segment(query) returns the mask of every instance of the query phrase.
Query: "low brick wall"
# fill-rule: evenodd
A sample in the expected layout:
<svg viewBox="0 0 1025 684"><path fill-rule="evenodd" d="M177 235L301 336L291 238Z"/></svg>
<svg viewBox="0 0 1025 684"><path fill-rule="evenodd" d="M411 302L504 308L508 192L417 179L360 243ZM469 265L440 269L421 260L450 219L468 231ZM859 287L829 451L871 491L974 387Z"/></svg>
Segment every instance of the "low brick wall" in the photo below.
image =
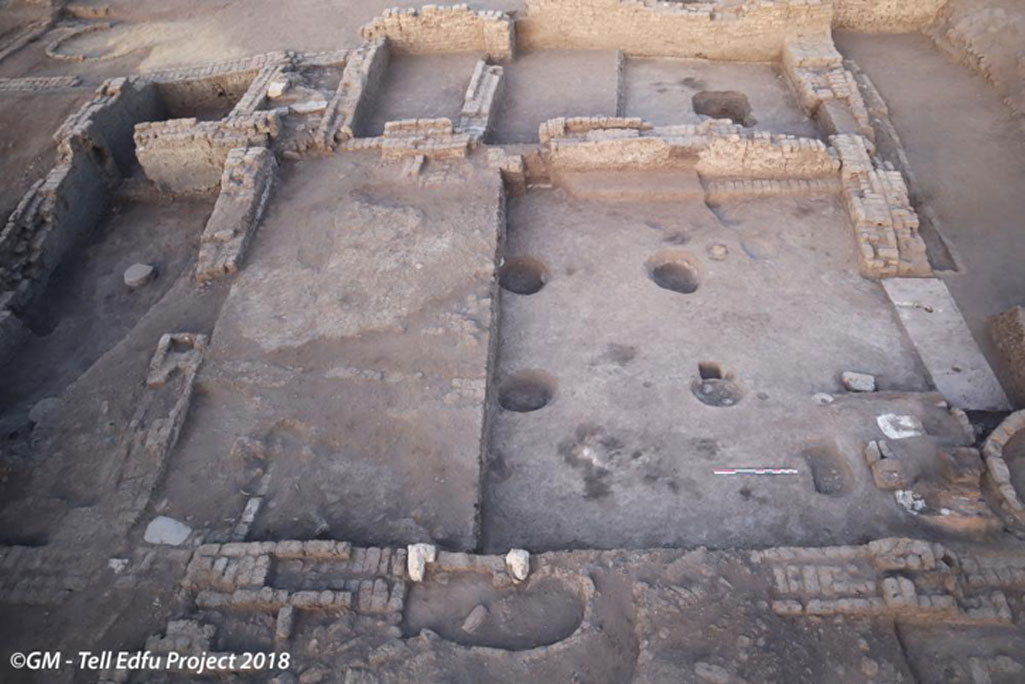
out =
<svg viewBox="0 0 1025 684"><path fill-rule="evenodd" d="M394 52L415 54L430 53L474 52L481 53L494 60L508 60L514 56L515 36L513 19L503 11L474 11L464 4L447 6L426 5L420 9L390 9L361 28L360 33L364 40L370 41L387 38Z"/></svg>

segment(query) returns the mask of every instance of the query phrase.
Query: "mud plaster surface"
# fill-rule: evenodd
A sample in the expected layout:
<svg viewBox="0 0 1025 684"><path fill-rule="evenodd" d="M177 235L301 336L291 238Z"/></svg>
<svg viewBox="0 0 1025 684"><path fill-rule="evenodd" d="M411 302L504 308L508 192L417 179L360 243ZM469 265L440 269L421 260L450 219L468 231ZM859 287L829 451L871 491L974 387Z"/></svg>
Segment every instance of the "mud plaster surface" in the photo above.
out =
<svg viewBox="0 0 1025 684"><path fill-rule="evenodd" d="M704 91L739 91L747 97L759 129L817 138L819 131L797 104L778 70L769 64L736 64L684 59L639 59L627 58L625 73L625 115L640 117L657 125L671 125L683 123L698 123L705 118L694 112L692 101L695 94Z"/></svg>
<svg viewBox="0 0 1025 684"><path fill-rule="evenodd" d="M483 401L490 334L491 292L498 228L499 189L495 172L466 171L467 177L425 190L396 181L395 167L380 171L373 157L347 155L289 166L261 229L260 242L224 305L202 377L195 419L183 437L176 457L181 465L167 480L167 495L173 505L192 510L202 520L215 521L225 503L217 498L246 488L253 467L265 468L272 478L270 504L253 530L256 538L303 538L328 533L333 537L404 541L437 538L458 549L473 546ZM266 462L240 462L231 447L238 436L263 442ZM206 503L195 509L197 487L207 492Z"/></svg>
<svg viewBox="0 0 1025 684"><path fill-rule="evenodd" d="M729 204L718 209L719 218L702 203L651 204L580 202L557 190L537 190L511 201L506 256L528 256L544 262L550 275L544 288L531 296L502 291L497 384L523 368L544 370L558 381L551 403L529 414L497 410L490 448L484 531L488 548L705 544L751 544L768 537L792 543L819 543L902 527L900 510L875 488L860 453L862 440L872 438L874 412L910 410L940 417L914 401L852 398L840 405L814 406L814 392L840 393L839 372L852 367L877 375L882 390L924 390L927 380L878 284L862 279L851 267L850 247L841 209L830 199L770 200ZM690 295L662 289L649 278L645 264L653 255L669 252L697 266L700 287ZM691 391L702 361L715 362L741 388L739 403L726 407L702 404ZM806 460L808 450L823 450L840 463L844 491L836 497L817 493ZM801 476L745 479L713 476L713 468L744 467L798 467ZM708 255L712 245L726 245L728 256L719 262Z"/></svg>

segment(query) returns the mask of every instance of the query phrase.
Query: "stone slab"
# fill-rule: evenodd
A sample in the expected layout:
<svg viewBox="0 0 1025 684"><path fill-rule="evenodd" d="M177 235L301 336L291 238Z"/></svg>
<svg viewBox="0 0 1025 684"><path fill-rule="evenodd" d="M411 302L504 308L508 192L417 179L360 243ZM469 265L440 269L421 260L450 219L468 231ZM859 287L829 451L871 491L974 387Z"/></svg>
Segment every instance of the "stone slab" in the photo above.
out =
<svg viewBox="0 0 1025 684"><path fill-rule="evenodd" d="M967 410L1007 410L1011 408L1007 396L976 343L944 281L931 278L894 278L883 280L883 287L897 311L902 323L938 389L952 406Z"/></svg>

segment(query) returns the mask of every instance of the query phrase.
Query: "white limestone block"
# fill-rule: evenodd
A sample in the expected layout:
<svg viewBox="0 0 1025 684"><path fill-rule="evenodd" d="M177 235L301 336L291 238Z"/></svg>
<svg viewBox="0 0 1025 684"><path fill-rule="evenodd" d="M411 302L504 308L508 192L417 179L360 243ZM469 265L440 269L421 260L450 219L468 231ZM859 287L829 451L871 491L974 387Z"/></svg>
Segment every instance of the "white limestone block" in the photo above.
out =
<svg viewBox="0 0 1025 684"><path fill-rule="evenodd" d="M414 582L419 582L423 580L427 563L431 563L435 561L437 556L437 550L434 545L422 543L412 544L407 547L407 569L410 579Z"/></svg>
<svg viewBox="0 0 1025 684"><path fill-rule="evenodd" d="M180 546L186 541L192 532L192 528L182 522L166 516L158 516L151 521L147 527L143 539L148 543L175 546Z"/></svg>
<svg viewBox="0 0 1025 684"><path fill-rule="evenodd" d="M507 568L515 581L522 581L526 579L529 573L529 561L530 555L528 551L521 549L513 549L508 552L505 559Z"/></svg>

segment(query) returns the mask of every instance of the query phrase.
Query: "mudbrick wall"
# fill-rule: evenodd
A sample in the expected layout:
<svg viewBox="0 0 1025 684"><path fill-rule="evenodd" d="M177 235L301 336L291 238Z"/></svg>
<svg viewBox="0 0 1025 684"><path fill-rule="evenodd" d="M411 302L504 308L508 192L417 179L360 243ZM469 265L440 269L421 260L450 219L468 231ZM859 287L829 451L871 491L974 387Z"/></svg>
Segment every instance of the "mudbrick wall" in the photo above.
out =
<svg viewBox="0 0 1025 684"><path fill-rule="evenodd" d="M509 14L471 11L464 6L428 8L389 12L363 29L370 40L357 49L310 55L279 51L242 59L111 80L57 132L59 165L27 194L0 233L0 290L4 314L0 355L26 336L26 327L16 318L42 290L51 271L75 242L97 224L112 190L138 163L162 191L176 193L213 190L220 185L228 153L237 148L266 147L281 134L281 109L267 109L269 87L304 66L328 64L343 68L342 78L297 149L330 149L344 140L348 149L377 148L386 159L409 159L417 170L425 158L463 158L485 135L502 92L502 68L480 61L472 76L458 120L392 122L380 138L355 139L387 67L390 49L412 52L475 50L495 58L512 57L516 32ZM620 47L627 53L758 59L778 58L803 107L827 133L843 136L837 146L848 151L842 183L858 237L863 273L869 277L928 274L916 216L907 203L907 189L900 174L874 160L870 146L874 133L857 85L827 36L834 12L844 25L870 26L869 15L888 25L898 25L901 17L929 14L932 3L751 1L736 5L620 0L529 0L518 27L522 44L531 47ZM535 170L695 165L709 194L718 198L836 192L836 159L810 140L761 137L719 123L653 129L639 119L585 118L548 121L541 127L542 152L510 157L499 165L514 190Z"/></svg>
<svg viewBox="0 0 1025 684"><path fill-rule="evenodd" d="M78 239L96 225L108 201L108 184L102 168L87 152L77 152L70 160L55 167L48 176L34 185L15 209L0 235L0 303L17 313L23 312L31 306L44 287L51 273Z"/></svg>
<svg viewBox="0 0 1025 684"><path fill-rule="evenodd" d="M491 128L493 115L501 101L504 69L500 66L489 65L483 60L479 60L476 65L464 98L464 103L456 125L457 129L471 134L479 139L483 138Z"/></svg>
<svg viewBox="0 0 1025 684"><path fill-rule="evenodd" d="M828 36L833 15L833 5L825 0L778 0L772 3L753 0L728 5L717 2L682 3L651 0L527 0L525 14L516 22L518 45L523 49L621 49L629 56L660 56L693 57L739 61L766 61L778 58L785 39L792 36L815 35Z"/></svg>
<svg viewBox="0 0 1025 684"><path fill-rule="evenodd" d="M918 217L911 205L901 172L877 162L871 153L869 139L857 134L831 136L831 149L818 140L750 131L724 121L712 120L699 125L654 127L638 119L595 117L551 120L541 125L541 138L547 146L544 156L550 172L613 169L695 168L712 196L727 197L811 194L841 190L855 232L861 273L868 278L929 275L931 271L923 240L918 232Z"/></svg>
<svg viewBox="0 0 1025 684"><path fill-rule="evenodd" d="M382 159L391 160L405 159L410 162L409 175L416 175L426 159L453 159L466 157L470 149L481 143L489 130L502 93L503 66L490 65L484 60L479 60L476 65L465 94L463 106L456 121L446 118L396 120L387 122L382 136L357 138L349 141L345 148L352 150L381 149ZM336 137L346 137L344 132Z"/></svg>
<svg viewBox="0 0 1025 684"><path fill-rule="evenodd" d="M920 30L930 23L945 4L947 0L834 0L834 27L870 32L908 32Z"/></svg>
<svg viewBox="0 0 1025 684"><path fill-rule="evenodd" d="M313 141L314 146L323 149L333 149L337 143L347 140L356 135L359 126L366 114L387 68L390 53L388 44L383 40L375 40L364 44L352 52L348 59L338 86L326 109Z"/></svg>
<svg viewBox="0 0 1025 684"><path fill-rule="evenodd" d="M54 24L55 16L51 14L51 17L37 22L31 23L4 40L0 44L0 61L15 53L26 45L38 39L51 29Z"/></svg>
<svg viewBox="0 0 1025 684"><path fill-rule="evenodd" d="M386 123L384 134L381 138L381 146L382 158L391 160L419 156L435 159L444 159L461 158L467 155L470 138L469 134L455 131L452 121L446 118L438 119L418 119L394 121Z"/></svg>
<svg viewBox="0 0 1025 684"><path fill-rule="evenodd" d="M889 168L877 168L863 137L852 135L833 136L830 141L840 156L844 199L856 233L862 275L872 278L894 276L923 276L931 273L924 242L918 232L918 217L911 206L906 185L900 172Z"/></svg>
<svg viewBox="0 0 1025 684"><path fill-rule="evenodd" d="M181 582L188 609L146 640L146 650L162 654L172 652L184 654L214 652L218 634L241 616L264 615L254 632L283 651L302 650L316 630L302 620L326 614L349 617L376 647L369 664L358 656L360 646L354 641L342 661L345 682L375 666L387 670L390 659L407 657L407 652L379 646L403 638L402 621L415 587L427 575L437 583L477 577L499 590L517 583L526 594L537 588L557 586L580 607L580 617L561 639L523 651L469 647L470 652L508 659L510 668L545 658L567 657L574 645L584 643L602 632L598 590L584 569L589 562L618 567L630 563L667 562L661 552L559 552L525 556L519 565L509 557L444 552L421 544L407 548L365 547L330 540L205 544L195 549ZM1012 603L1025 586L1025 558L1019 553L963 551L917 539L884 537L860 546L836 546L820 548L781 547L749 552L698 552L709 571L718 560L730 558L757 577L758 592L778 615L789 621L838 616L888 618L900 623L1014 627ZM15 572L46 560L39 550L22 547L0 548L0 581L18 576ZM23 600L76 590L84 583L78 577L45 577L45 587L17 589L11 594ZM696 582L690 590L672 587L692 605L699 605L704 590ZM444 651L443 639L433 635L418 642ZM115 672L101 674L100 682L117 681ZM728 681L724 677L701 681Z"/></svg>
<svg viewBox="0 0 1025 684"><path fill-rule="evenodd" d="M853 75L842 66L842 58L829 38L791 38L785 42L782 55L783 71L802 106L809 116L813 117L827 134L857 133L872 138L874 134L867 110Z"/></svg>
<svg viewBox="0 0 1025 684"><path fill-rule="evenodd" d="M464 4L447 6L427 5L421 8L390 9L361 28L360 33L363 39L369 41L387 38L392 48L399 53L479 52L494 60L507 60L513 58L515 47L515 36L513 20L507 13L498 11L473 11Z"/></svg>
<svg viewBox="0 0 1025 684"><path fill-rule="evenodd" d="M1009 467L1004 457L1004 449L1012 440L1025 433L1025 411L1018 411L1009 415L989 436L983 446L983 455L987 469L985 483L991 494L998 504L998 509L1008 523L1020 529L1025 529L1025 506L1020 497L1021 493L1017 491L1014 485Z"/></svg>
<svg viewBox="0 0 1025 684"><path fill-rule="evenodd" d="M0 362L28 335L27 327L18 320L32 305L45 288L51 274L71 248L97 225L108 204L111 192L132 164L131 127L139 118L160 116L161 107L152 90L147 87L137 88L124 79L114 79L103 84L93 99L66 121L54 136L58 146L58 163L47 176L32 186L9 217L0 232Z"/></svg>
<svg viewBox="0 0 1025 684"><path fill-rule="evenodd" d="M272 111L231 118L225 122L174 122L143 124L139 122L161 122L174 112L230 104L245 93L248 85L266 64L280 62L286 53L272 53L243 60L109 80L100 86L94 97L68 118L54 136L57 143L57 166L27 192L0 230L0 360L6 359L29 334L21 318L45 288L51 273L74 246L98 225L116 187L131 173L137 158L136 137L150 147L139 156L159 180L164 170L173 185L184 169L195 177L188 182L190 189L205 182L204 171L210 176L209 186L217 187L229 149L252 144L265 144L276 120ZM142 132L133 134L138 124Z"/></svg>
<svg viewBox="0 0 1025 684"><path fill-rule="evenodd" d="M983 76L1004 98L1005 104L1020 117L1025 114L1025 50L1016 51L1001 49L1006 45L1020 45L1022 32L1025 27L1025 17L1006 10L997 3L984 3L973 0L948 0L938 14L935 21L924 30L940 49L946 51L963 64Z"/></svg>
<svg viewBox="0 0 1025 684"><path fill-rule="evenodd" d="M132 131L136 122L166 118L166 111L162 101L152 84L117 77L106 82L99 88L95 97L67 119L55 135L58 145L59 159L66 161L74 148L95 148L97 157L106 165L108 157L116 166L116 171L122 176L128 175L135 161Z"/></svg>
<svg viewBox="0 0 1025 684"><path fill-rule="evenodd" d="M173 194L207 191L217 187L229 152L237 147L266 146L277 132L280 122L279 114L272 112L259 112L248 117L236 117L221 121L199 122L193 118L141 123L135 127L136 156L147 177L156 183L161 190Z"/></svg>
<svg viewBox="0 0 1025 684"><path fill-rule="evenodd" d="M32 186L6 221L0 234L0 359L11 353L14 347L27 336L27 328L17 319L30 309L44 289L54 269L81 238L95 228L108 204L111 192L131 163L131 149L124 141L135 117L156 116L160 106L147 88L137 89L123 79L116 79L101 86L95 99L68 119L55 136L58 146L58 163L46 177Z"/></svg>
<svg viewBox="0 0 1025 684"><path fill-rule="evenodd" d="M651 169L670 167L695 168L702 176L748 178L818 178L835 176L839 165L821 141L785 135L773 135L766 132L754 132L724 120L710 120L697 125L654 127L639 119L600 117L549 120L541 125L541 138L547 145L547 161L552 171L620 168Z"/></svg>
<svg viewBox="0 0 1025 684"><path fill-rule="evenodd" d="M46 77L0 78L0 92L8 92L21 91L34 92L72 88L80 84L81 80L79 76L54 76Z"/></svg>
<svg viewBox="0 0 1025 684"><path fill-rule="evenodd" d="M1012 624L1013 620L1005 591L1025 585L1025 567L1019 557L958 556L941 545L903 538L888 538L873 541L863 546L826 547L817 549L801 548L781 548L751 552L752 562L763 563L772 568L777 598L771 606L780 615L826 616L843 615L867 617L884 616L906 621L990 624Z"/></svg>
<svg viewBox="0 0 1025 684"><path fill-rule="evenodd" d="M277 164L271 151L263 147L243 148L239 147L230 151L226 159L221 180L221 189L212 214L203 232L196 271L197 279L201 281L209 280L238 271L251 238L255 231L271 191Z"/></svg>

